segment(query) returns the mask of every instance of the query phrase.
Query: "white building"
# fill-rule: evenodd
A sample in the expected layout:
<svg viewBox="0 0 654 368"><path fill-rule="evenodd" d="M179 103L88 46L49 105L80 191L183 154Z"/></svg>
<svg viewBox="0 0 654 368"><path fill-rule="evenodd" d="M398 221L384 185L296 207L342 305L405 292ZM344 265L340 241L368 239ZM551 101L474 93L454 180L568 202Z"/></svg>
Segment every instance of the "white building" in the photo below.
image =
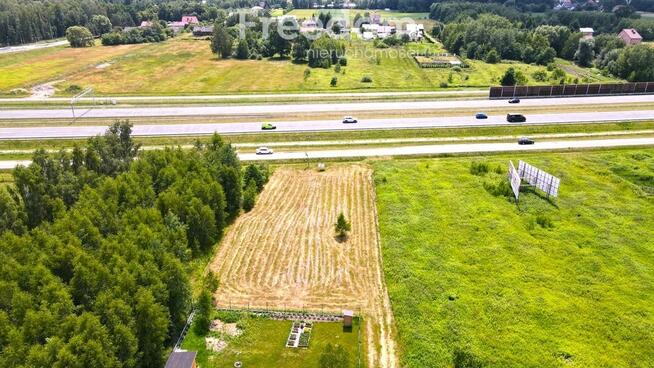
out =
<svg viewBox="0 0 654 368"><path fill-rule="evenodd" d="M593 28L585 27L583 27L578 30L582 33L582 38L587 39L592 39L593 37L594 32Z"/></svg>

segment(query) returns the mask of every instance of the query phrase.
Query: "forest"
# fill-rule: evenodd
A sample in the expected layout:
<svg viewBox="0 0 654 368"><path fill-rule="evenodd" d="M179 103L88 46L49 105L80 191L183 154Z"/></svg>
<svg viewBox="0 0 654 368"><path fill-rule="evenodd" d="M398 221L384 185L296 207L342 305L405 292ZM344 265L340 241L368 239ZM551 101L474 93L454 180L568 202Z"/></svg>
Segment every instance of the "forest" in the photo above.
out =
<svg viewBox="0 0 654 368"><path fill-rule="evenodd" d="M209 251L221 237L224 229L241 211L244 180L247 184L245 202L250 203L268 178L266 168L252 165L243 170L232 147L215 134L207 143L198 142L191 151L172 148L141 152L131 137L131 125L126 120L113 124L104 135L89 139L85 146L52 154L41 151L35 152L31 166L15 168L13 185L0 190L0 251L3 255L0 274L0 367L162 367L169 346L175 342L193 305L187 262Z"/></svg>
<svg viewBox="0 0 654 368"><path fill-rule="evenodd" d="M196 14L201 22L215 19L220 9L240 8L249 7L259 3L259 0L210 0L203 2L188 0L142 0L136 1L104 0L3 0L0 3L0 46L21 44L63 37L68 27L79 25L88 25L93 15L100 15L107 16L110 20L112 25L122 27L139 25L142 20L148 20L157 19L165 21L179 21L183 15ZM285 6L286 1L274 0L270 4L279 4Z"/></svg>

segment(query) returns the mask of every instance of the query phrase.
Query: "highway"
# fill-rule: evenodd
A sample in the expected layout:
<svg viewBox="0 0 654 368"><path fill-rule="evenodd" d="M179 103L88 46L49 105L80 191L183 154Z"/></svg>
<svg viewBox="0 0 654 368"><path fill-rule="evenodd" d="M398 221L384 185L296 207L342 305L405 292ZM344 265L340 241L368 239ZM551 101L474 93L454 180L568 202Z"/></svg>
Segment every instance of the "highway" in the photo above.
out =
<svg viewBox="0 0 654 368"><path fill-rule="evenodd" d="M463 95L467 96L471 95L488 96L488 88L484 89L471 89L448 91L403 91L381 92L342 92L296 93L241 94L217 95L186 95L138 96L96 96L96 99L107 100L114 100L118 102L161 101L213 101L250 99L254 100L281 99L291 99L300 100L309 98L313 99L320 98L367 98L374 97L381 98L404 97L450 97ZM30 99L31 101L70 102L71 97L46 97L48 98ZM10 98L1 97L0 103L7 102L19 102L26 101L26 97ZM92 101L92 97L83 97L79 101Z"/></svg>
<svg viewBox="0 0 654 368"><path fill-rule="evenodd" d="M294 121L273 123L278 127L275 131L262 132L260 122L192 124L137 125L133 126L133 136L163 136L186 135L203 135L216 133L225 134L264 133L271 134L284 132L325 131L348 130L426 128L451 127L498 126L506 125L608 122L617 121L654 120L654 110L636 111L592 112L552 114L541 114L527 115L527 123L506 123L506 115L492 115L487 119L476 119L472 116L419 118L369 119L363 120L355 124L345 124L337 120ZM89 137L104 133L106 126L61 126L57 127L28 127L0 128L0 139L76 138Z"/></svg>
<svg viewBox="0 0 654 368"><path fill-rule="evenodd" d="M270 155L257 155L253 153L245 153L239 152L238 156L243 161L266 161L320 159L347 158L379 157L388 156L423 156L445 154L514 152L521 152L555 150L567 150L597 148L650 146L654 145L654 138L621 138L619 139L574 140L537 142L533 145L519 145L515 143L474 143L452 144L428 145L370 148L341 149L335 150L316 150L285 152L281 151ZM11 169L18 165L28 165L30 160L12 160L10 161L0 161L0 169Z"/></svg>
<svg viewBox="0 0 654 368"><path fill-rule="evenodd" d="M327 159L334 158L349 158L395 156L413 156L447 154L480 153L505 152L523 152L543 150L560 150L617 147L643 146L654 145L654 138L626 138L621 139L578 140L562 141L552 141L538 142L533 145L520 145L516 143L478 143L411 146L326 150L320 150L285 152L281 151L268 155L257 155L253 153L239 153L239 158L244 161L250 161L263 160L267 161L280 160Z"/></svg>
<svg viewBox="0 0 654 368"><path fill-rule="evenodd" d="M396 102L376 102L328 103L237 105L209 106L149 107L129 107L93 108L84 115L85 118L151 117L194 116L207 116L222 115L226 116L283 113L336 112L344 115L361 111L415 110L475 109L528 106L533 107L540 107L574 105L593 105L635 103L654 103L654 95L633 95L629 96L612 96L534 99L525 99L518 105L509 105L506 100L490 100L486 99L468 100L447 100ZM73 119L73 114L70 108L65 109L8 109L0 110L0 119ZM86 108L80 106L78 113Z"/></svg>

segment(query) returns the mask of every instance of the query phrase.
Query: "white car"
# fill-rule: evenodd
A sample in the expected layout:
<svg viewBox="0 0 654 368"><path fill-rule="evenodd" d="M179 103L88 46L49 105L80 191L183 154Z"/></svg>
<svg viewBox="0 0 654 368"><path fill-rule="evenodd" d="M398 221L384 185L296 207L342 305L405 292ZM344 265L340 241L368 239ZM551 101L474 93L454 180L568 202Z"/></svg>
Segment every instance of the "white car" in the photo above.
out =
<svg viewBox="0 0 654 368"><path fill-rule="evenodd" d="M356 123L358 122L357 119L351 116L345 116L342 122L343 123Z"/></svg>
<svg viewBox="0 0 654 368"><path fill-rule="evenodd" d="M255 152L257 155L272 154L273 154L273 150L267 147L258 147Z"/></svg>

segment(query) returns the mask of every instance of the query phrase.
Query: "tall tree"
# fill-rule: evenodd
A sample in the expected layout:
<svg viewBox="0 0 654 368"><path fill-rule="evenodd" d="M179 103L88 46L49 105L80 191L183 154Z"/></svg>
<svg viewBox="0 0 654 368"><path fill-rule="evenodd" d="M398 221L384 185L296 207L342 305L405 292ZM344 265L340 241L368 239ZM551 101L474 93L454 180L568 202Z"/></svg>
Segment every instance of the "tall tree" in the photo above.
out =
<svg viewBox="0 0 654 368"><path fill-rule="evenodd" d="M93 36L91 32L88 28L79 26L69 27L66 31L66 37L72 48L76 48L89 47L94 45L94 40Z"/></svg>
<svg viewBox="0 0 654 368"><path fill-rule="evenodd" d="M219 54L222 58L226 58L230 57L232 52L233 46L233 40L232 36L228 33L223 24L216 23L214 27L213 36L211 44L211 48L213 53Z"/></svg>

